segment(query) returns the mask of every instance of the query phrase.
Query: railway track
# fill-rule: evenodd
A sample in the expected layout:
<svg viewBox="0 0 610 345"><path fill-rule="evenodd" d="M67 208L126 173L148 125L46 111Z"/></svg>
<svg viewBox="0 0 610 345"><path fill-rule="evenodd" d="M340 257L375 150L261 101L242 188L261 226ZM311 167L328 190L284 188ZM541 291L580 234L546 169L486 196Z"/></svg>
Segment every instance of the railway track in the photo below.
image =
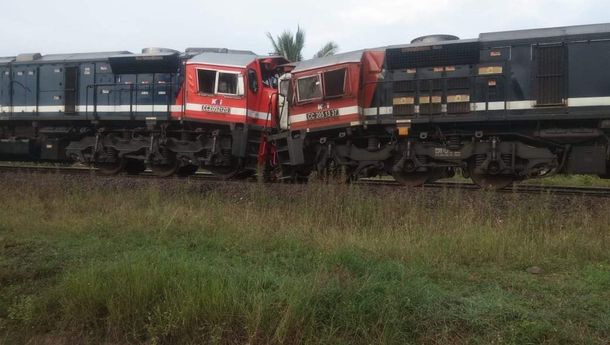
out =
<svg viewBox="0 0 610 345"><path fill-rule="evenodd" d="M582 195L591 196L610 197L610 188L598 187L582 187L570 186L548 185L521 183L523 184L516 184L511 187L496 191L502 193L526 193L539 194L546 193L558 195ZM466 182L440 181L441 182L427 183L422 188L447 189L455 189L477 191L481 191L481 188L475 184ZM366 180L365 184L370 185L387 186L402 187L398 182L390 180Z"/></svg>
<svg viewBox="0 0 610 345"><path fill-rule="evenodd" d="M101 177L116 177L139 178L146 178L155 179L160 178L153 174L151 170L147 170L143 173L135 175L131 175L125 173L114 176L106 176L98 174L98 169L90 167L47 166L25 165L0 165L0 172L12 172L29 173L52 174L84 175L95 175ZM191 178L209 180L222 180L222 179L209 173L199 172L195 175L188 178ZM172 179L183 180L187 178L175 176L177 177L163 178L166 179Z"/></svg>
<svg viewBox="0 0 610 345"><path fill-rule="evenodd" d="M561 195L603 197L610 197L610 188L600 187L583 187L551 185L529 184L523 183L495 192L506 193L545 194ZM0 165L0 172L51 174L88 175L97 175L97 169L88 167L47 166L27 165ZM481 188L475 184L466 182L444 181L425 184L422 188L427 189L453 189L469 191L481 191ZM200 171L196 174L189 177L173 177L168 179L185 180L192 180L226 182L241 182L238 180L225 180L210 173ZM392 180L370 179L364 179L357 181L357 185L395 187L404 188L401 184ZM121 178L154 179L159 179L152 172L147 170L146 172L136 175L123 174L115 176Z"/></svg>

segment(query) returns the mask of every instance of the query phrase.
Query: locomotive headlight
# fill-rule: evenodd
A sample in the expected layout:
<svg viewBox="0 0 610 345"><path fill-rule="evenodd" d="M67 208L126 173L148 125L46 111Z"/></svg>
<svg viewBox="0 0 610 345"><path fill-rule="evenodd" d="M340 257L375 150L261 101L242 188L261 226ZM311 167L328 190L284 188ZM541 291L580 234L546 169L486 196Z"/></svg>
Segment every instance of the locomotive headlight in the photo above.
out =
<svg viewBox="0 0 610 345"><path fill-rule="evenodd" d="M399 136L407 136L409 135L410 127L408 126L399 126L398 128L398 132Z"/></svg>

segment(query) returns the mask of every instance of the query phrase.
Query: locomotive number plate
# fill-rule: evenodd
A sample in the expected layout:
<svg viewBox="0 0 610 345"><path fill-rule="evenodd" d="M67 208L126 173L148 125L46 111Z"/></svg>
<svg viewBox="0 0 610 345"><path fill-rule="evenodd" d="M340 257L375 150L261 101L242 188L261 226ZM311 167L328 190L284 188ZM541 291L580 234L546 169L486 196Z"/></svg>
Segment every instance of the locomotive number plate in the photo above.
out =
<svg viewBox="0 0 610 345"><path fill-rule="evenodd" d="M322 111L307 113L306 116L308 121L324 119L335 117L339 117L339 110L337 109L329 109L331 110L326 110Z"/></svg>
<svg viewBox="0 0 610 345"><path fill-rule="evenodd" d="M228 114L232 111L231 110L229 107L213 105L203 105L202 107L202 111L207 112L221 113Z"/></svg>
<svg viewBox="0 0 610 345"><path fill-rule="evenodd" d="M435 148L434 151L434 156L438 158L461 158L461 152L459 151L452 151L445 148Z"/></svg>

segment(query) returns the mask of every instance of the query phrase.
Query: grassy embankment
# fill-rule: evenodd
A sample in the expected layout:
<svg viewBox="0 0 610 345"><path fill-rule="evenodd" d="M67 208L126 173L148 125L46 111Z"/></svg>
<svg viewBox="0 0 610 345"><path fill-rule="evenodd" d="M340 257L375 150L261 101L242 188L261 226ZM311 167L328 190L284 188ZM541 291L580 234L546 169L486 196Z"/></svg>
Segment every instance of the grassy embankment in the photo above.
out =
<svg viewBox="0 0 610 345"><path fill-rule="evenodd" d="M603 179L597 176L591 175L555 175L550 177L529 179L517 183L524 184L544 185L555 186L586 187L601 187L606 188L610 187L610 179ZM458 172L454 178L444 180L447 181L463 182L472 183L471 179L462 177Z"/></svg>
<svg viewBox="0 0 610 345"><path fill-rule="evenodd" d="M465 194L448 191L433 195L426 191L385 190L378 192L340 185L223 187L203 192L185 183L132 188L98 180L75 181L49 176L44 183L20 179L0 181L0 343L13 344L182 344L413 344L505 344L559 343L608 344L610 334L610 202L603 199L561 199L487 193ZM545 273L535 276L524 271L533 264L542 267Z"/></svg>
<svg viewBox="0 0 610 345"><path fill-rule="evenodd" d="M552 185L565 186L588 187L610 187L610 179L602 179L596 176L586 175L558 175L553 177L537 179L529 180L528 183L541 184Z"/></svg>

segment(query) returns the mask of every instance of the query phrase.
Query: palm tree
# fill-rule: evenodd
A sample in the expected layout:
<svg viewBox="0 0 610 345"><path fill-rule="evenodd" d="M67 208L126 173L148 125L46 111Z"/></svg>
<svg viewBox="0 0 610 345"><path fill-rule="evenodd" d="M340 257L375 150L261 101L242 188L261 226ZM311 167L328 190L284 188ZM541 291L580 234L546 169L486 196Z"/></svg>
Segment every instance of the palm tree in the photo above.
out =
<svg viewBox="0 0 610 345"><path fill-rule="evenodd" d="M280 35L275 40L271 33L267 32L267 36L270 40L272 44L275 54L283 56L290 61L295 62L303 60L302 51L304 47L305 39L305 33L298 25L297 30L294 36L290 30L286 30Z"/></svg>
<svg viewBox="0 0 610 345"><path fill-rule="evenodd" d="M326 45L321 48L314 56L314 58L318 58L335 55L338 49L338 45L334 42L333 41L329 41Z"/></svg>
<svg viewBox="0 0 610 345"><path fill-rule="evenodd" d="M272 34L268 32L267 36L271 42L274 50L274 54L283 56L291 62L297 62L303 60L302 50L304 49L305 43L305 32L298 26L295 34L288 30L286 30L275 39ZM321 57L334 55L338 49L338 45L331 41L326 44L314 57Z"/></svg>

